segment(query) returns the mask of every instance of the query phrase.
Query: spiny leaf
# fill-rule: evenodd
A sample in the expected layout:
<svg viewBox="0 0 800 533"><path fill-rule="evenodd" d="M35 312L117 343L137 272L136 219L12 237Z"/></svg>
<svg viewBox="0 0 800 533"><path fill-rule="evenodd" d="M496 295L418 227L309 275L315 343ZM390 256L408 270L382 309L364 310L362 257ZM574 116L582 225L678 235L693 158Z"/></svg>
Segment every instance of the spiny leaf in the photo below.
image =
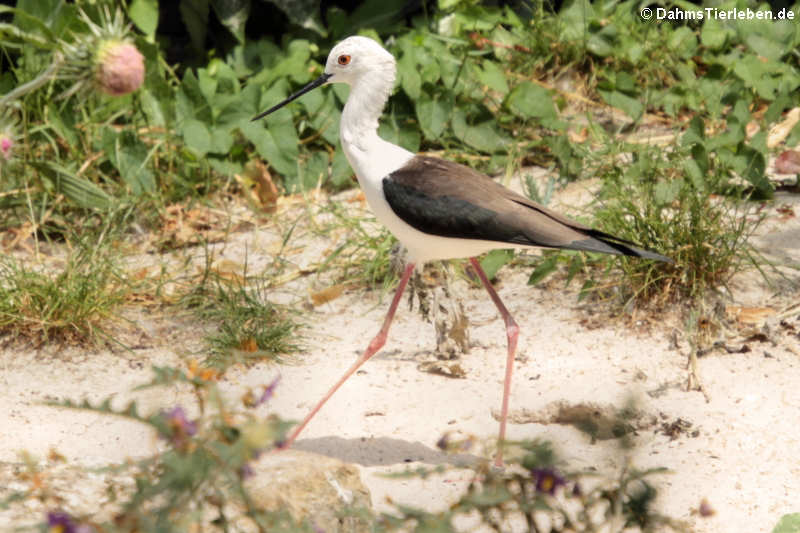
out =
<svg viewBox="0 0 800 533"><path fill-rule="evenodd" d="M114 409L111 404L113 397L107 397L100 404L92 405L87 398L77 402L69 399L43 402L44 404L53 407L58 407L79 410L84 410L104 414L108 414L130 419L150 425L153 425L153 416L145 417L139 413L136 401L134 400L129 403L121 409Z"/></svg>

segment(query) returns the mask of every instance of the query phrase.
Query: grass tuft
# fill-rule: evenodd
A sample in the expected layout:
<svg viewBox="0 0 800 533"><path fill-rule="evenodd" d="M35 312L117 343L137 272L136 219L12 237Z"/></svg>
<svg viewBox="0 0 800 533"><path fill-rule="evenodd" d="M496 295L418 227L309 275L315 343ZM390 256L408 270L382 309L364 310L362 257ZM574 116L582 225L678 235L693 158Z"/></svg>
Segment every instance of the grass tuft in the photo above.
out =
<svg viewBox="0 0 800 533"><path fill-rule="evenodd" d="M260 278L248 278L246 273L241 277L227 278L207 269L202 279L183 299L183 303L188 307L202 320L219 325L217 330L205 337L211 348L207 364L224 370L237 363L265 360L281 361L281 356L298 350L297 337L299 326L290 315L288 310L268 300L268 282Z"/></svg>
<svg viewBox="0 0 800 533"><path fill-rule="evenodd" d="M128 292L128 285L112 254L108 253L107 246L92 248L88 242L84 242L70 253L62 270L54 273L42 268L34 267L10 257L0 258L0 337L5 337L11 342L31 342L38 346L50 342L58 342L70 344L92 344L104 335L102 325L124 301Z"/></svg>
<svg viewBox="0 0 800 533"><path fill-rule="evenodd" d="M718 168L710 168L701 180L693 180L683 170L684 163L692 157L689 151L680 147L665 151L659 148L643 146L635 149L632 163L623 168L616 165L608 166L601 173L604 183L601 193L602 207L596 214L599 229L632 241L672 258L676 263L671 264L626 257L608 257L603 260L608 267L613 262L619 265L624 281L618 284L624 301L634 300L664 304L686 298L696 300L703 297L708 290L725 285L735 273L747 268L759 266L764 260L747 241L762 220L760 216L753 217L740 190L731 188L729 174Z"/></svg>

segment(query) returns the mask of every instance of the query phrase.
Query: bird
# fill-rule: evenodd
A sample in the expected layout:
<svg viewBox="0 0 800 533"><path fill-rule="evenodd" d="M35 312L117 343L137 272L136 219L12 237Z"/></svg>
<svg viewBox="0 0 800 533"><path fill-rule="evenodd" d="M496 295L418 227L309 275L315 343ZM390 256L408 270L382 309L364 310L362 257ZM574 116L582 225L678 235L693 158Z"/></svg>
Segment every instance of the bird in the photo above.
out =
<svg viewBox="0 0 800 533"><path fill-rule="evenodd" d="M668 257L639 247L633 243L574 221L512 191L472 168L441 158L415 154L378 136L379 119L395 84L396 60L378 41L363 36L351 36L336 44L329 53L322 74L286 99L254 117L253 121L263 118L320 86L343 82L351 87L341 115L339 133L341 145L369 205L377 219L384 224L406 249L408 259L381 328L363 352L283 442L280 447L289 447L315 415L348 378L384 346L394 316L403 293L416 265L436 260L467 259L497 308L506 326L507 348L497 450L494 460L496 466L503 467L503 455L514 359L519 335L519 327L481 267L477 257L491 250L513 248L553 248L632 256L659 261L673 262Z"/></svg>

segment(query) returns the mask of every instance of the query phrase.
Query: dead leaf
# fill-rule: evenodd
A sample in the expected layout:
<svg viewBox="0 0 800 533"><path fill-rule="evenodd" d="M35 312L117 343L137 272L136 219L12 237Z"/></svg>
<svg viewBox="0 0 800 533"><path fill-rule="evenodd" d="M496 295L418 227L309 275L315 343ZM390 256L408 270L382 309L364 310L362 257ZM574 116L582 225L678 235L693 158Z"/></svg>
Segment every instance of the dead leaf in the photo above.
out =
<svg viewBox="0 0 800 533"><path fill-rule="evenodd" d="M786 113L784 120L772 127L768 133L767 142L767 148L773 148L783 142L797 123L800 122L800 107L796 107Z"/></svg>
<svg viewBox="0 0 800 533"><path fill-rule="evenodd" d="M149 269L148 267L144 267L140 269L131 274L132 279L139 281L144 279L146 278L148 273L149 273Z"/></svg>
<svg viewBox="0 0 800 533"><path fill-rule="evenodd" d="M337 284L326 288L316 292L311 293L311 298L312 302L315 307L329 302L339 297L343 293L345 286L341 284Z"/></svg>
<svg viewBox="0 0 800 533"><path fill-rule="evenodd" d="M258 346L256 341L253 337L249 337L242 340L239 344L239 349L244 352L253 353L258 350Z"/></svg>
<svg viewBox="0 0 800 533"><path fill-rule="evenodd" d="M230 220L227 213L205 207L198 207L191 209L182 204L174 204L166 207L162 216L161 235L154 244L159 250L180 248L196 245L204 242L209 243L218 242L224 239L229 231L233 231L238 228L230 228Z"/></svg>
<svg viewBox="0 0 800 533"><path fill-rule="evenodd" d="M220 278L234 281L245 282L245 267L240 263L227 259L222 259L214 264L209 270L217 274Z"/></svg>
<svg viewBox="0 0 800 533"><path fill-rule="evenodd" d="M417 368L421 371L455 379L462 379L466 377L466 371L457 363L450 363L450 364L440 361L427 361L419 364Z"/></svg>
<svg viewBox="0 0 800 533"><path fill-rule="evenodd" d="M35 226L30 222L26 222L18 227L9 228L0 241L4 249L9 251L14 249L18 246L23 247L28 251L32 251L29 246L24 246L25 241L35 233Z"/></svg>
<svg viewBox="0 0 800 533"><path fill-rule="evenodd" d="M781 214L780 220L783 221L793 218L796 216L794 211L792 207L788 204L783 204L777 207L776 211Z"/></svg>
<svg viewBox="0 0 800 533"><path fill-rule="evenodd" d="M269 172L265 164L256 158L248 162L244 170L243 175L235 175L236 179L242 184L244 189L250 193L251 199L256 203L265 211L269 213L275 212L277 208L277 203L279 196L278 188L273 181Z"/></svg>
<svg viewBox="0 0 800 533"><path fill-rule="evenodd" d="M366 198L364 192L361 190L359 190L358 193L351 197L348 201L350 203L358 203L365 204L366 202Z"/></svg>
<svg viewBox="0 0 800 533"><path fill-rule="evenodd" d="M800 174L800 152L795 150L788 150L780 154L776 159L774 165L775 172L779 174Z"/></svg>
<svg viewBox="0 0 800 533"><path fill-rule="evenodd" d="M754 326L759 327L763 325L769 317L773 316L776 312L774 309L765 307L746 307L730 305L725 307L727 316L735 320L742 326Z"/></svg>
<svg viewBox="0 0 800 533"><path fill-rule="evenodd" d="M748 139L757 133L761 129L757 121L753 120L746 124L745 131L746 129L746 135Z"/></svg>
<svg viewBox="0 0 800 533"><path fill-rule="evenodd" d="M568 132L568 136L571 142L576 143L582 143L586 141L588 137L589 133L588 132L588 128L584 127L578 132L571 130Z"/></svg>

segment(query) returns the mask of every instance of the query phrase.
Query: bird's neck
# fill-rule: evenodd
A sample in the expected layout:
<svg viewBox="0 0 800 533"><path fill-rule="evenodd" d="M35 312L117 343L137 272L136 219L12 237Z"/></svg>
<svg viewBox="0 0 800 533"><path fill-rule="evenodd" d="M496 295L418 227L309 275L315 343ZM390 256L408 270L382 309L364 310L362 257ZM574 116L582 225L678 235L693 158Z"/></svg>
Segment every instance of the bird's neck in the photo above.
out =
<svg viewBox="0 0 800 533"><path fill-rule="evenodd" d="M350 145L365 152L378 137L377 132L379 118L387 101L394 83L394 75L388 76L376 73L373 77L361 79L358 83L352 85L348 98L343 110L340 125L340 135L343 145Z"/></svg>

